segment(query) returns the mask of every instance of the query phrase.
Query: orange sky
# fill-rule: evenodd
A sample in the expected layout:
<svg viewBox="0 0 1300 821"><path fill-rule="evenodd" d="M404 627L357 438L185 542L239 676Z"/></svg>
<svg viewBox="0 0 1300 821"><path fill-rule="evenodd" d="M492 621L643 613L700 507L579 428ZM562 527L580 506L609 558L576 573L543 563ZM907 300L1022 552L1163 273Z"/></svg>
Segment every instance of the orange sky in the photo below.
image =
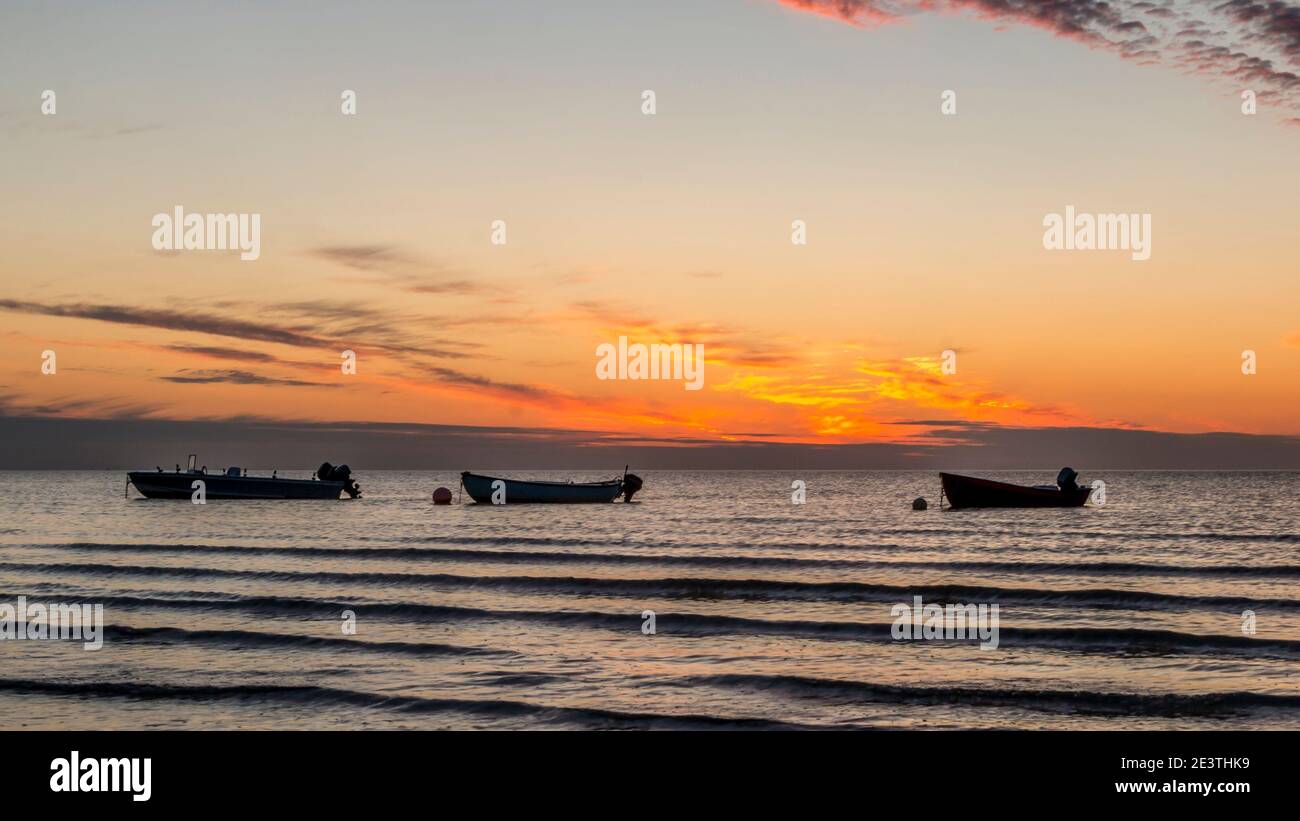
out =
<svg viewBox="0 0 1300 821"><path fill-rule="evenodd" d="M62 31L45 19L16 20L56 46L20 55L3 96L6 194L0 208L6 252L0 263L0 409L9 414L436 422L630 431L651 436L850 442L900 439L896 421L954 419L1032 426L1097 425L1188 432L1300 433L1300 287L1294 245L1297 129L1239 112L1235 92L1025 26L1002 30L977 16L916 17L905 25L866 29L769 3L720 3L689 33L647 17L644 32L600 12L580 22L589 37L543 46L529 40L485 74L472 47L488 43L472 8L443 24L451 54L348 40L345 19L322 23L319 41L280 61L256 48L228 55L177 28L165 48L193 59L163 79L133 57L130 21L98 21L123 28L121 49L96 63L93 20ZM263 252L256 262L218 251L159 252L150 247L151 217L179 205L192 212L259 212ZM1154 254L1142 263L1123 252L1044 251L1042 218L1069 205L1086 212L1151 213ZM687 392L679 382L598 381L595 349L624 335L634 342L703 343L707 361L704 390ZM339 88L359 88L359 114L339 114ZM60 90L58 114L39 115L41 89ZM939 114L939 91L957 88L958 115ZM708 37L740 30L723 60ZM358 374L340 372L342 350L359 353ZM658 112L641 114L642 89L657 91ZM1241 374L1242 350L1257 352L1258 374ZM289 36L290 20L259 20L269 33ZM794 219L807 222L808 244L790 243ZM495 219L507 221L506 245L489 242ZM956 351L957 373L939 371L944 349ZM56 351L57 374L42 374L42 351ZM231 97L241 75L260 93ZM768 58L778 44L787 68L774 72Z"/></svg>

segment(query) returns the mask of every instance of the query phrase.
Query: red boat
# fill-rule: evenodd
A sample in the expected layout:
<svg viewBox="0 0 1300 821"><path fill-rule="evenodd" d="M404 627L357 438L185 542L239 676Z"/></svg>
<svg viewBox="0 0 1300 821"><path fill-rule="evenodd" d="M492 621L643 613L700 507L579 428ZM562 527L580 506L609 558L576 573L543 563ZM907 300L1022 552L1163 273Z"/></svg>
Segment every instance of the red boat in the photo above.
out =
<svg viewBox="0 0 1300 821"><path fill-rule="evenodd" d="M1092 491L1091 487L1024 486L967 476L945 473L940 473L944 495L953 509L970 508L1025 508L1080 507L1086 503Z"/></svg>

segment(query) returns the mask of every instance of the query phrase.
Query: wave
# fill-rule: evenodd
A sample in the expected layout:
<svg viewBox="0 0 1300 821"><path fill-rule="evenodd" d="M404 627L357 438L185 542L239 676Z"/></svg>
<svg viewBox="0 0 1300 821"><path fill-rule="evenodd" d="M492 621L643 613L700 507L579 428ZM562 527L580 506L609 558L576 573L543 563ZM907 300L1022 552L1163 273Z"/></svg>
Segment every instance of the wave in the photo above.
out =
<svg viewBox="0 0 1300 821"><path fill-rule="evenodd" d="M379 694L331 687L280 685L170 685L130 682L88 681L74 682L0 678L0 692L93 698L120 698L141 701L228 701L316 708L329 707L362 708L413 714L465 713L493 719L533 719L544 724L551 723L590 729L726 729L730 730L815 729L811 726L771 720L687 714L675 715L588 708L549 706L514 700L436 698Z"/></svg>
<svg viewBox="0 0 1300 821"><path fill-rule="evenodd" d="M1184 541L1193 540L1235 542L1267 542L1300 543L1300 533L1253 533L1198 531L1160 532L1126 531L1095 531L1080 529L1055 531L1024 529L1016 530L995 530L981 527L968 529L924 528L903 528L881 529L873 531L880 534L909 536L924 535L963 536L983 539L996 536L1025 537L1039 539L1045 537L1068 537L1072 539L1110 539L1122 541Z"/></svg>
<svg viewBox="0 0 1300 821"><path fill-rule="evenodd" d="M532 672L506 672L498 671L492 672L487 671L473 674L476 684L495 687L518 688L535 687L541 685L566 681L564 677L552 674Z"/></svg>
<svg viewBox="0 0 1300 821"><path fill-rule="evenodd" d="M501 610L404 602L333 601L314 599L229 594L221 598L161 598L121 595L93 597L95 602L110 607L153 609L246 612L275 617L312 617L335 620L344 609L361 616L412 621L507 621L566 628L587 628L639 633L643 623L639 606L633 612ZM999 629L1000 645L1055 648L1068 651L1089 652L1118 650L1130 653L1183 654L1227 653L1286 658L1300 658L1300 640L1255 638L1243 635L1195 634L1155 629L1072 627L1003 627ZM657 633L684 636L757 635L795 637L812 639L927 644L936 642L905 642L892 639L890 623L764 619L706 614L658 612L656 616ZM976 638L956 643L977 643Z"/></svg>
<svg viewBox="0 0 1300 821"><path fill-rule="evenodd" d="M974 538L986 541L994 537L1004 537L1037 539L1057 537L1127 541L1161 541L1182 542L1192 540L1215 542L1259 542L1300 543L1300 533L1252 533L1197 531L1164 532L1018 529L960 528L880 528L863 519L862 528L876 536L898 536L908 538L919 536L949 536ZM359 537L363 540L390 541L407 544L487 544L494 545L517 544L578 547L589 546L605 547L614 545L638 548L649 545L630 539L551 536L529 536L512 533L507 536L452 536L420 535L391 539L387 537ZM895 542L780 541L764 543L756 546L804 550L819 550L889 548L910 548L914 545ZM735 542L703 541L665 541L659 538L653 546L684 549L733 547ZM709 520L733 526L738 523L790 525L789 518L767 518L725 517Z"/></svg>
<svg viewBox="0 0 1300 821"><path fill-rule="evenodd" d="M894 585L851 582L804 582L788 580L708 578L665 578L645 579L544 576L469 576L449 574L262 571L191 567L96 564L64 564L0 563L0 569L45 574L73 573L109 576L161 576L177 578L243 579L290 583L332 583L352 586L393 585L421 586L445 589L494 589L515 592L585 596L763 600L793 600L813 602L910 602L915 595L933 603L988 603L1128 609L1203 610L1273 610L1300 611L1300 600L1230 596L1198 596L1107 588L1061 589L1011 588L969 585Z"/></svg>
<svg viewBox="0 0 1300 821"><path fill-rule="evenodd" d="M1118 531L1074 529L1066 530L1051 530L1028 528L991 529L985 520L972 519L971 523L981 526L968 528L922 527L880 528L865 518L855 520L838 517L841 522L858 522L874 535L897 536L955 536L985 538L990 537L1027 537L1031 538L1058 537L1127 540L1185 541L1194 540L1233 542L1269 542L1300 543L1300 533L1252 533L1213 531ZM578 546L611 543L605 540L598 542L590 538L540 536L535 537L512 534L506 537L419 536L407 537L398 541L413 542L467 542L498 543L502 542ZM792 523L789 517L752 517L728 515L692 521L704 522L788 525ZM865 547L869 545L829 542L795 542L791 546L824 549ZM725 546L730 543L714 543L683 542L672 546L691 547ZM637 544L624 539L613 543Z"/></svg>
<svg viewBox="0 0 1300 821"><path fill-rule="evenodd" d="M921 687L783 675L719 674L692 677L682 682L683 686L714 686L755 691L777 691L800 697L847 699L863 702L907 705L984 706L1102 715L1171 717L1175 716L1236 714L1261 710L1300 710L1300 695L1280 695L1245 692L1183 693L1123 693L1080 690L1011 689L1001 690L955 686L933 686Z"/></svg>
<svg viewBox="0 0 1300 821"><path fill-rule="evenodd" d="M568 553L564 552L435 548L353 548L274 547L227 545L97 543L28 544L29 548L132 553L163 553L289 556L317 558L404 560L438 560L514 564L646 564L707 567L912 569L942 571L960 570L1033 574L1050 573L1070 574L1183 576L1262 578L1300 578L1300 565L1224 564L1203 565L1124 562L1055 562L868 560L771 556L639 554L596 552Z"/></svg>
<svg viewBox="0 0 1300 821"><path fill-rule="evenodd" d="M322 637L237 630L189 630L172 627L140 627L107 625L104 632L105 642L155 642L208 644L228 646L240 649L255 648L334 650L349 652L368 652L425 656L495 656L518 655L512 651L432 643L384 641L368 641L348 638Z"/></svg>
<svg viewBox="0 0 1300 821"><path fill-rule="evenodd" d="M186 544L69 542L65 543L25 543L11 545L29 548L87 550L135 550L141 552L244 552L277 555L418 557L427 555L436 557L446 552L469 552L434 547L310 547ZM515 545L533 545L555 547L589 547L604 548L618 546L636 549L722 549L739 547L735 542L669 542L657 538L652 545L620 540L594 540L589 538L529 537L512 535L501 537L481 537L465 536L447 537L425 536L392 538L356 537L357 541L377 541L400 544L480 544L504 549L484 553L501 553ZM828 543L785 541L744 545L751 548L805 551L892 549L912 549L907 545L892 543ZM566 554L542 554L583 556L598 555L585 551Z"/></svg>

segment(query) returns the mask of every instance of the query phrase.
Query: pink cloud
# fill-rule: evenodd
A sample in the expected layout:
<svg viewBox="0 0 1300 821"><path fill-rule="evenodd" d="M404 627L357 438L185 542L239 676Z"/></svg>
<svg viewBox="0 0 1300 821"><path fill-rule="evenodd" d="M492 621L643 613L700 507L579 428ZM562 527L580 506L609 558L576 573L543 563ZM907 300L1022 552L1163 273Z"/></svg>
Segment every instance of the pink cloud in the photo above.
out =
<svg viewBox="0 0 1300 821"><path fill-rule="evenodd" d="M777 0L783 5L861 26L879 27L917 14L967 12L998 25L1028 25L1094 48L1108 50L1141 65L1163 65L1242 90L1253 89L1261 103L1283 109L1284 116L1300 109L1300 76L1292 69L1300 66L1300 7L1280 0L1226 0L1193 9L1173 0Z"/></svg>

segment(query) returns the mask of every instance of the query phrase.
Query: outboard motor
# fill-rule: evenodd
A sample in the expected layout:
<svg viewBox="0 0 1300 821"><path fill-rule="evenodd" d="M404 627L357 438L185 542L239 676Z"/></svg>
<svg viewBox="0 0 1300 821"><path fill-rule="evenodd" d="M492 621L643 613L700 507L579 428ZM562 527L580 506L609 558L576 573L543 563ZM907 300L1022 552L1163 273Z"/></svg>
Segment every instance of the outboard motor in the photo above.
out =
<svg viewBox="0 0 1300 821"><path fill-rule="evenodd" d="M643 482L641 478L633 474L626 474L623 479L622 488L622 492L625 502L631 502L633 495L643 487Z"/></svg>
<svg viewBox="0 0 1300 821"><path fill-rule="evenodd" d="M352 478L350 468L346 465L340 465L333 468L330 474L330 479L334 481L342 481L344 484L344 489L352 499L360 497L360 488Z"/></svg>
<svg viewBox="0 0 1300 821"><path fill-rule="evenodd" d="M323 481L344 482L344 491L348 493L349 497L355 499L361 495L361 490L358 484L350 478L352 473L347 465L334 466L325 461L316 472L317 478Z"/></svg>
<svg viewBox="0 0 1300 821"><path fill-rule="evenodd" d="M1066 492L1078 491L1079 487L1077 481L1078 473L1068 466L1062 468L1058 474L1057 480L1057 485L1061 491Z"/></svg>

